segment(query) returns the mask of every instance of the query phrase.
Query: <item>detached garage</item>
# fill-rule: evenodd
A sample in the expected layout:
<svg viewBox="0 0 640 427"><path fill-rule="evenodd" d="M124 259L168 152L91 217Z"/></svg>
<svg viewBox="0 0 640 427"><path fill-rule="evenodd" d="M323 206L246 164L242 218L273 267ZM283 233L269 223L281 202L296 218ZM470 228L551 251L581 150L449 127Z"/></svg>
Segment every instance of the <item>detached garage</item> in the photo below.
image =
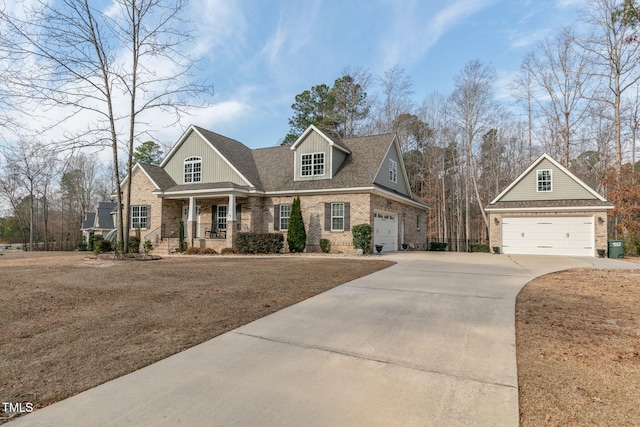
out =
<svg viewBox="0 0 640 427"><path fill-rule="evenodd" d="M607 249L607 211L614 206L549 156L544 154L487 206L486 210L490 216L490 236L491 246L500 248L500 252L507 254L557 255L576 256L596 256L598 249Z"/></svg>

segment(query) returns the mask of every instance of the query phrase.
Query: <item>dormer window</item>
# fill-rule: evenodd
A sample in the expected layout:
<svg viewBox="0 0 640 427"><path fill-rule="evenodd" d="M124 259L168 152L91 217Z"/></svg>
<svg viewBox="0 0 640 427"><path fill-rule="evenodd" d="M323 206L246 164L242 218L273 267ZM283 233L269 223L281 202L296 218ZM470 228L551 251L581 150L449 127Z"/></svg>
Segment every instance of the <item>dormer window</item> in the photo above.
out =
<svg viewBox="0 0 640 427"><path fill-rule="evenodd" d="M318 153L302 154L301 159L301 176L315 176L324 175L324 170L325 166L324 159L324 153Z"/></svg>
<svg viewBox="0 0 640 427"><path fill-rule="evenodd" d="M552 192L552 171L549 169L545 169L543 170L537 170L537 192Z"/></svg>
<svg viewBox="0 0 640 427"><path fill-rule="evenodd" d="M201 182L202 178L202 161L201 157L190 157L184 160L184 183L192 183Z"/></svg>
<svg viewBox="0 0 640 427"><path fill-rule="evenodd" d="M394 183L397 183L397 162L391 159L389 159L389 180Z"/></svg>

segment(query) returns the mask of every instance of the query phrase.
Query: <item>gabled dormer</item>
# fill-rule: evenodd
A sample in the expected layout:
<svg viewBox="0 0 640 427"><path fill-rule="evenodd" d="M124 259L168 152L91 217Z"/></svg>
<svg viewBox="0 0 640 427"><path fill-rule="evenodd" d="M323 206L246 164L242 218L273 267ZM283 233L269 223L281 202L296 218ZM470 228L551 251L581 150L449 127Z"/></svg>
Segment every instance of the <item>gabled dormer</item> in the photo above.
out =
<svg viewBox="0 0 640 427"><path fill-rule="evenodd" d="M294 151L294 181L324 180L328 179L332 179L335 174L344 161L351 152L337 138L333 138L311 124L290 148Z"/></svg>

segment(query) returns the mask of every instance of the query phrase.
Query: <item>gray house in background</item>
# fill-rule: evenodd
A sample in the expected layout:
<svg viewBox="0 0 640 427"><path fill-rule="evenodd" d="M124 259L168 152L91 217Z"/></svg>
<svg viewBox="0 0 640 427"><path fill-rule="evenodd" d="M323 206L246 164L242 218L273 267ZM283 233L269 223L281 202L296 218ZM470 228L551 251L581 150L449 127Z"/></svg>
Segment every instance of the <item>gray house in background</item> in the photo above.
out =
<svg viewBox="0 0 640 427"><path fill-rule="evenodd" d="M86 212L82 225L83 241L88 243L91 236L96 234L101 235L106 238L108 234L116 228L115 221L117 204L110 202L99 202L95 212Z"/></svg>

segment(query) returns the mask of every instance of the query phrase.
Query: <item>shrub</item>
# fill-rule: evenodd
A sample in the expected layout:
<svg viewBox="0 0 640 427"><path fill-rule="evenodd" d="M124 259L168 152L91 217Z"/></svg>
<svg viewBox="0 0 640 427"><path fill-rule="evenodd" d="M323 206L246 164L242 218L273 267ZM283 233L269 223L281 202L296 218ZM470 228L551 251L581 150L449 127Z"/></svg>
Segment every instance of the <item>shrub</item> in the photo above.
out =
<svg viewBox="0 0 640 427"><path fill-rule="evenodd" d="M101 240L99 245L100 247L100 251L103 252L109 252L112 250L111 243L109 240Z"/></svg>
<svg viewBox="0 0 640 427"><path fill-rule="evenodd" d="M447 243L445 242L430 242L429 247L429 251L445 251L447 246Z"/></svg>
<svg viewBox="0 0 640 427"><path fill-rule="evenodd" d="M189 255L214 255L218 253L212 248L205 247L203 248L199 248L191 246L184 251L184 254Z"/></svg>
<svg viewBox="0 0 640 427"><path fill-rule="evenodd" d="M471 247L471 252L484 252L489 253L490 251L489 245L487 244L472 244Z"/></svg>
<svg viewBox="0 0 640 427"><path fill-rule="evenodd" d="M306 241L307 237L304 222L301 211L300 201L299 197L296 197L292 204L290 216L287 233L287 241L290 252L303 252L306 246Z"/></svg>
<svg viewBox="0 0 640 427"><path fill-rule="evenodd" d="M83 241L81 241L78 245L78 250L81 251L86 251L88 250L88 246L87 242Z"/></svg>
<svg viewBox="0 0 640 427"><path fill-rule="evenodd" d="M128 248L128 252L131 253L139 253L140 249L140 238L137 236L131 236L129 237Z"/></svg>
<svg viewBox="0 0 640 427"><path fill-rule="evenodd" d="M222 249L221 252L222 255L231 254L236 254L237 252L234 248L226 247Z"/></svg>
<svg viewBox="0 0 640 427"><path fill-rule="evenodd" d="M90 246L91 250L93 250L96 255L100 254L102 252L101 243L103 240L103 236L101 235L92 235L90 238L89 248Z"/></svg>
<svg viewBox="0 0 640 427"><path fill-rule="evenodd" d="M154 249L153 248L152 242L150 240L146 240L144 243L144 250L145 254L148 254L150 250Z"/></svg>
<svg viewBox="0 0 640 427"><path fill-rule="evenodd" d="M364 253L368 253L371 251L372 229L371 224L360 224L352 227L353 244L356 249L362 249Z"/></svg>
<svg viewBox="0 0 640 427"><path fill-rule="evenodd" d="M320 239L319 244L320 248L323 253L329 253L331 248L331 242L327 239L323 239Z"/></svg>
<svg viewBox="0 0 640 427"><path fill-rule="evenodd" d="M243 254L252 253L281 253L284 245L284 235L279 233L238 233L236 240L236 248L238 252Z"/></svg>

